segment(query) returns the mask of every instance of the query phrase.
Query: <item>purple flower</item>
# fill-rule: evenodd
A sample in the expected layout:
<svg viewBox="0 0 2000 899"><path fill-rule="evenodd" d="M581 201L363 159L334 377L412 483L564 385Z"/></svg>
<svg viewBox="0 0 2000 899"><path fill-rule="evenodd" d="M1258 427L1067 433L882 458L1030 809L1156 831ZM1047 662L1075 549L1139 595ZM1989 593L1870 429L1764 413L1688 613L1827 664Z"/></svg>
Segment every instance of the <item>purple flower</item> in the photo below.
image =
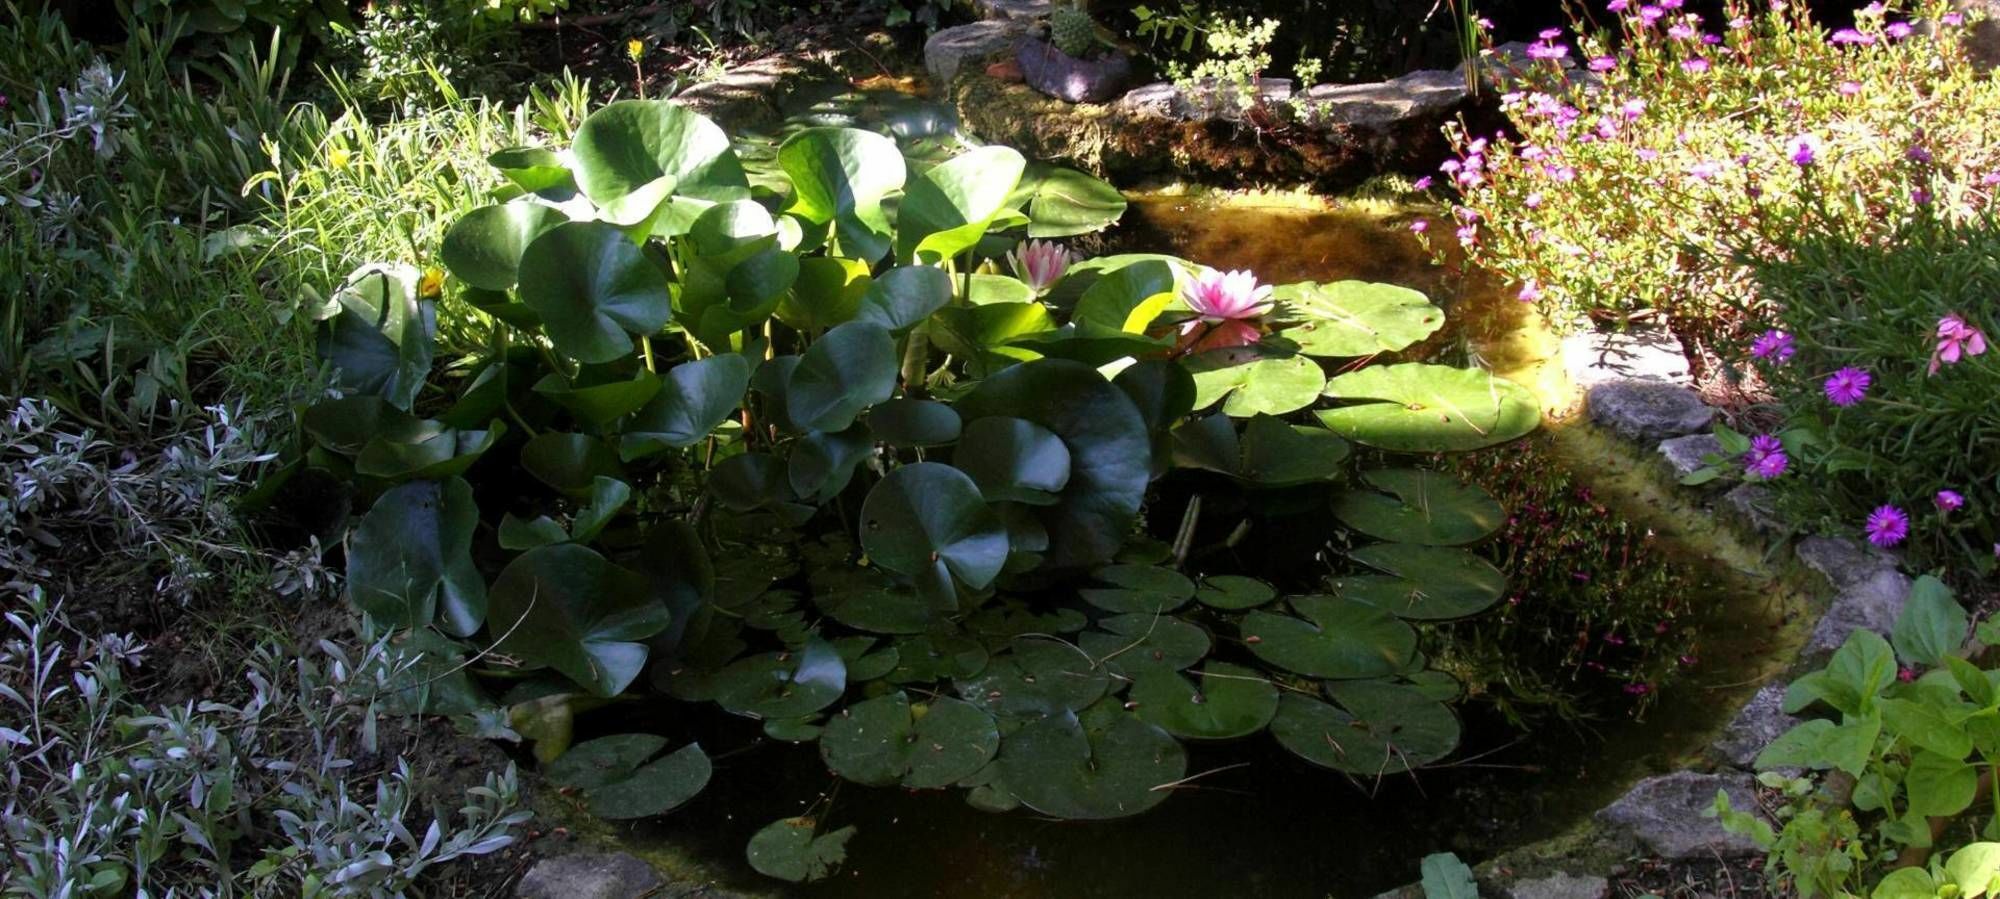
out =
<svg viewBox="0 0 2000 899"><path fill-rule="evenodd" d="M1610 0L1606 6L1607 10L1613 12L1623 12L1629 5L1628 0Z"/></svg>
<svg viewBox="0 0 2000 899"><path fill-rule="evenodd" d="M1772 359L1781 364L1789 361L1796 352L1795 340L1792 336L1781 330L1772 329L1765 332L1753 342L1751 352L1754 357L1762 359Z"/></svg>
<svg viewBox="0 0 2000 899"><path fill-rule="evenodd" d="M1843 367L1827 378L1823 385L1824 392L1828 400L1837 406L1846 407L1854 405L1864 398L1872 382L1872 376L1865 370L1853 367Z"/></svg>
<svg viewBox="0 0 2000 899"><path fill-rule="evenodd" d="M1854 96L1859 95L1862 91L1863 87L1860 82L1850 80L1840 82L1837 86L1837 92L1843 96Z"/></svg>
<svg viewBox="0 0 2000 899"><path fill-rule="evenodd" d="M1892 505L1885 504L1875 509L1867 518L1865 528L1866 536L1870 543L1880 547L1890 547L1901 543L1908 535L1910 519L1904 511Z"/></svg>
<svg viewBox="0 0 2000 899"><path fill-rule="evenodd" d="M1940 19L1941 23L1947 26L1957 26L1962 25L1964 21L1964 17L1962 13L1954 12L1943 15Z"/></svg>
<svg viewBox="0 0 2000 899"><path fill-rule="evenodd" d="M1060 280L1074 260L1069 250L1051 241L1029 240L1020 245L1008 256L1018 278L1037 293L1043 292Z"/></svg>
<svg viewBox="0 0 2000 899"><path fill-rule="evenodd" d="M1640 99L1631 99L1621 105L1620 112L1627 121L1636 121L1642 116L1647 107L1645 101Z"/></svg>
<svg viewBox="0 0 2000 899"><path fill-rule="evenodd" d="M1657 6L1646 5L1641 7L1639 11L1640 17L1644 23L1649 25L1658 21L1665 16L1665 12Z"/></svg>
<svg viewBox="0 0 2000 899"><path fill-rule="evenodd" d="M1430 189L1433 183L1433 178L1430 176L1423 176L1416 180L1412 186L1413 190L1418 191L1425 191Z"/></svg>
<svg viewBox="0 0 2000 899"><path fill-rule="evenodd" d="M1538 42L1528 47L1526 54L1530 59L1541 60L1560 60L1568 56L1569 49L1566 45L1562 45L1544 42Z"/></svg>
<svg viewBox="0 0 2000 899"><path fill-rule="evenodd" d="M1761 435L1753 439L1750 450L1743 457L1746 474L1762 480L1769 480L1778 477L1787 469L1789 460L1779 439L1770 435Z"/></svg>
<svg viewBox="0 0 2000 899"><path fill-rule="evenodd" d="M1822 142L1816 135L1805 133L1796 136L1788 141L1785 148L1788 157L1795 165L1803 167L1812 165L1817 159L1822 147Z"/></svg>
<svg viewBox="0 0 2000 899"><path fill-rule="evenodd" d="M1538 37L1545 41L1552 41L1562 36L1562 30L1558 28L1549 28L1539 32Z"/></svg>
<svg viewBox="0 0 2000 899"><path fill-rule="evenodd" d="M1520 302L1529 303L1535 302L1541 298L1541 289L1536 279L1530 278L1525 281L1519 291L1517 298Z"/></svg>
<svg viewBox="0 0 2000 899"><path fill-rule="evenodd" d="M1690 166L1687 173L1696 179L1706 180L1714 177L1722 171L1722 165L1714 161L1703 161Z"/></svg>
<svg viewBox="0 0 2000 899"><path fill-rule="evenodd" d="M1936 505L1941 511L1946 512L1956 511L1965 505L1965 498L1960 494L1952 490L1947 489L1938 491L1934 499Z"/></svg>
<svg viewBox="0 0 2000 899"><path fill-rule="evenodd" d="M1963 358L1981 355L1986 351L1986 337L1980 329L1967 323L1961 315L1951 314L1940 319L1936 328L1937 344L1932 357L1928 372L1934 376L1941 364L1956 364Z"/></svg>
<svg viewBox="0 0 2000 899"><path fill-rule="evenodd" d="M1906 158L1914 162L1921 163L1929 163L1933 161L1933 154L1928 149L1921 145L1913 145L1907 149L1905 154Z"/></svg>
<svg viewBox="0 0 2000 899"><path fill-rule="evenodd" d="M1893 40L1899 40L1907 38L1914 33L1914 27L1906 22L1894 22L1885 27L1886 36Z"/></svg>
<svg viewBox="0 0 2000 899"><path fill-rule="evenodd" d="M1428 221L1420 219L1410 223L1409 230L1415 233L1421 234L1427 231L1428 227Z"/></svg>
<svg viewBox="0 0 2000 899"><path fill-rule="evenodd" d="M1875 43L1876 39L1874 35L1864 33L1852 28L1843 28L1834 32L1830 39L1831 43L1840 44L1871 45Z"/></svg>
<svg viewBox="0 0 2000 899"><path fill-rule="evenodd" d="M1929 205L1932 201L1933 197L1930 191L1921 187L1911 189L1910 196L1913 203L1917 205Z"/></svg>
<svg viewBox="0 0 2000 899"><path fill-rule="evenodd" d="M1602 55L1591 58L1586 65L1590 71L1601 73L1610 71L1617 66L1617 59L1609 55Z"/></svg>
<svg viewBox="0 0 2000 899"><path fill-rule="evenodd" d="M1710 63L1706 58L1700 57L1694 57L1683 61L1680 67L1685 71L1691 73L1701 73L1710 70Z"/></svg>
<svg viewBox="0 0 2000 899"><path fill-rule="evenodd" d="M1668 28L1667 33L1670 38L1678 40L1685 40L1693 38L1697 33L1697 29L1689 23L1681 22Z"/></svg>

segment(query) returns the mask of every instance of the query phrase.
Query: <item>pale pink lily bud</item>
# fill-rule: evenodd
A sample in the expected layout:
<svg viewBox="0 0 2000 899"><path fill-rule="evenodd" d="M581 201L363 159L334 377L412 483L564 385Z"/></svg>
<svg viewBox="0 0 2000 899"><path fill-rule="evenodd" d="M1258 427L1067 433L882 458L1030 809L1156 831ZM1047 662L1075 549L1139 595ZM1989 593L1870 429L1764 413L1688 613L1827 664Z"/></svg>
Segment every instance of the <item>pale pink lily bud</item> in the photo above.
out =
<svg viewBox="0 0 2000 899"><path fill-rule="evenodd" d="M1047 290L1062 278L1075 259L1069 250L1052 241L1030 240L1024 242L1008 255L1016 276L1038 294Z"/></svg>
<svg viewBox="0 0 2000 899"><path fill-rule="evenodd" d="M1252 319L1271 311L1273 286L1259 284L1251 272L1243 270L1225 272L1205 268L1197 278L1183 286L1182 297L1188 307L1204 320L1213 323L1229 320Z"/></svg>

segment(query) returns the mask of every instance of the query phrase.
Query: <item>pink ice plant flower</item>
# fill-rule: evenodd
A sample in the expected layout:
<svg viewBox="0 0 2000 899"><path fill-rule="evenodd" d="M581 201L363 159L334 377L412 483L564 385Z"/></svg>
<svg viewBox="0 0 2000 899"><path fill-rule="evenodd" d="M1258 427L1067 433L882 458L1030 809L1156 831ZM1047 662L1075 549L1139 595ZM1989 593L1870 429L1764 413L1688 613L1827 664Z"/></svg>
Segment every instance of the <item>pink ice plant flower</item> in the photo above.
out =
<svg viewBox="0 0 2000 899"><path fill-rule="evenodd" d="M1762 480L1769 480L1780 476L1788 467L1789 459L1779 439L1770 435L1760 435L1752 440L1751 448L1744 456L1743 460L1747 474Z"/></svg>
<svg viewBox="0 0 2000 899"><path fill-rule="evenodd" d="M1891 547L1900 543L1908 536L1910 521L1908 514L1894 505L1884 504L1875 509L1866 519L1865 530L1868 541L1879 547Z"/></svg>
<svg viewBox="0 0 2000 899"><path fill-rule="evenodd" d="M1781 364L1790 360L1796 351L1795 339L1786 332L1781 330L1772 329L1766 331L1753 342L1751 349L1752 356L1761 359L1770 359Z"/></svg>
<svg viewBox="0 0 2000 899"><path fill-rule="evenodd" d="M1956 364L1963 358L1984 354L1987 348L1985 335L1980 329L1968 323L1959 314L1950 314L1940 319L1936 328L1937 342L1928 371L1934 375L1942 364Z"/></svg>
<svg viewBox="0 0 2000 899"><path fill-rule="evenodd" d="M1075 259L1069 250L1052 241L1030 240L1022 243L1008 256L1018 278L1038 294L1048 289L1062 278Z"/></svg>
<svg viewBox="0 0 2000 899"><path fill-rule="evenodd" d="M1802 167L1812 165L1817 159L1822 147L1822 141L1815 135L1807 133L1797 135L1788 141L1785 148L1787 156L1795 165Z"/></svg>
<svg viewBox="0 0 2000 899"><path fill-rule="evenodd" d="M1950 489L1939 490L1934 498L1935 505L1942 511L1947 512L1956 511L1964 506L1966 501L1963 495Z"/></svg>
<svg viewBox="0 0 2000 899"><path fill-rule="evenodd" d="M1205 268L1198 277L1183 287L1180 297L1197 316L1181 325L1182 342L1196 351L1246 345L1257 342L1262 333L1253 321L1271 311L1273 286L1259 284L1252 272L1241 270L1224 272Z"/></svg>
<svg viewBox="0 0 2000 899"><path fill-rule="evenodd" d="M1823 385L1824 392L1829 401L1837 406L1846 407L1855 405L1864 398L1872 382L1872 376L1865 370L1853 367L1843 367L1827 378Z"/></svg>

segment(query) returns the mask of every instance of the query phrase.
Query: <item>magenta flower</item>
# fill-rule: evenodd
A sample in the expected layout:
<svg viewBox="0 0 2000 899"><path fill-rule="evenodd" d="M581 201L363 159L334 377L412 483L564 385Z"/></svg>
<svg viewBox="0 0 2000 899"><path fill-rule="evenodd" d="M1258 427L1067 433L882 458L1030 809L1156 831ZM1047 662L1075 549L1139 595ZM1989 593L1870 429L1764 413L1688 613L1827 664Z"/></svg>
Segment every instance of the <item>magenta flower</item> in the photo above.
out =
<svg viewBox="0 0 2000 899"><path fill-rule="evenodd" d="M1864 398L1872 382L1872 376L1865 370L1853 367L1843 367L1827 378L1823 385L1824 392L1829 401L1838 406L1845 407L1854 405Z"/></svg>
<svg viewBox="0 0 2000 899"><path fill-rule="evenodd" d="M1899 40L1907 38L1914 33L1914 27L1906 22L1897 22L1889 24L1885 29L1885 33L1891 40Z"/></svg>
<svg viewBox="0 0 2000 899"><path fill-rule="evenodd" d="M1840 82L1837 86L1837 92L1843 96L1854 96L1859 95L1862 91L1863 87L1861 83L1857 81L1848 80Z"/></svg>
<svg viewBox="0 0 2000 899"><path fill-rule="evenodd" d="M1525 303L1532 303L1538 301L1541 297L1541 287L1536 279L1531 278L1524 282L1517 295L1519 301Z"/></svg>
<svg viewBox="0 0 2000 899"><path fill-rule="evenodd" d="M1613 12L1620 12L1625 10L1628 6L1628 0L1610 0L1606 5L1607 10Z"/></svg>
<svg viewBox="0 0 2000 899"><path fill-rule="evenodd" d="M1830 39L1833 44L1873 45L1877 40L1874 35L1864 33L1852 28L1843 28L1834 32Z"/></svg>
<svg viewBox="0 0 2000 899"><path fill-rule="evenodd" d="M1422 234L1428 230L1428 221L1420 219L1411 222L1409 226L1409 230L1415 233Z"/></svg>
<svg viewBox="0 0 2000 899"><path fill-rule="evenodd" d="M1430 189L1433 183L1433 178L1430 176L1424 176L1417 179L1412 185L1413 190L1418 191L1425 191Z"/></svg>
<svg viewBox="0 0 2000 899"><path fill-rule="evenodd" d="M1202 320L1212 324L1224 321L1252 319L1266 314L1272 307L1271 296L1273 289L1270 285L1260 285L1251 272L1242 270L1226 272L1206 268L1197 279L1187 284L1182 291L1182 299Z"/></svg>
<svg viewBox="0 0 2000 899"><path fill-rule="evenodd" d="M1943 14L1940 19L1941 23L1947 26L1958 26L1964 24L1964 17L1962 13L1954 12Z"/></svg>
<svg viewBox="0 0 2000 899"><path fill-rule="evenodd" d="M1935 504L1941 511L1946 512L1956 511L1965 505L1965 497L1953 490L1945 489L1937 492L1934 499Z"/></svg>
<svg viewBox="0 0 2000 899"><path fill-rule="evenodd" d="M1778 477L1787 469L1789 460L1779 439L1770 435L1761 435L1753 439L1750 450L1743 457L1746 474L1764 480L1769 480Z"/></svg>
<svg viewBox="0 0 2000 899"><path fill-rule="evenodd" d="M1032 240L1024 242L1009 254L1009 259L1018 278L1037 293L1043 292L1060 280L1074 260L1069 250L1051 241Z"/></svg>
<svg viewBox="0 0 2000 899"><path fill-rule="evenodd" d="M1986 350L1986 338L1981 330L1969 324L1959 314L1950 314L1940 319L1937 326L1937 346L1933 353L1928 372L1934 375L1942 364L1955 364L1965 357L1982 355Z"/></svg>
<svg viewBox="0 0 2000 899"><path fill-rule="evenodd" d="M1544 41L1529 45L1526 54L1528 58L1536 60L1548 60L1552 61L1564 59L1568 56L1569 48L1565 45L1551 43Z"/></svg>
<svg viewBox="0 0 2000 899"><path fill-rule="evenodd" d="M1710 70L1710 63L1706 58L1698 57L1694 57L1683 61L1680 68L1690 73L1701 73Z"/></svg>
<svg viewBox="0 0 2000 899"><path fill-rule="evenodd" d="M1908 535L1910 521L1906 512L1892 505L1885 504L1874 510L1867 518L1865 528L1867 538L1871 544L1881 547L1890 547L1901 543Z"/></svg>
<svg viewBox="0 0 2000 899"><path fill-rule="evenodd" d="M1796 352L1795 340L1792 336L1781 330L1772 329L1765 332L1752 343L1751 352L1754 357L1762 359L1772 359L1781 364L1789 361Z"/></svg>
<svg viewBox="0 0 2000 899"><path fill-rule="evenodd" d="M1807 133L1794 136L1786 145L1786 152L1789 159L1796 165L1802 167L1812 165L1816 160L1822 148L1822 143L1816 135Z"/></svg>
<svg viewBox="0 0 2000 899"><path fill-rule="evenodd" d="M1617 58L1607 55L1599 55L1588 60L1587 67L1590 71L1600 73L1607 72L1617 67Z"/></svg>

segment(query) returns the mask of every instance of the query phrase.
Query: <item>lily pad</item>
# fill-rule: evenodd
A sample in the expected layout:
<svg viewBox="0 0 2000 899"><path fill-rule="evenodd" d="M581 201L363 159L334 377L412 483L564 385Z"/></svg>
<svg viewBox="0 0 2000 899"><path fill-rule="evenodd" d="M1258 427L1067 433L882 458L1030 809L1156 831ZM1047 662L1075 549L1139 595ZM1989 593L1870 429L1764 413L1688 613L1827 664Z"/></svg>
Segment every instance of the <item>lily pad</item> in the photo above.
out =
<svg viewBox="0 0 2000 899"><path fill-rule="evenodd" d="M947 404L929 400L898 398L879 404L869 411L867 422L876 439L895 446L914 447L945 445L958 441L962 428L962 422L958 414ZM1065 475L1068 462L1065 458Z"/></svg>
<svg viewBox="0 0 2000 899"><path fill-rule="evenodd" d="M1193 409L1201 411L1221 402L1223 412L1232 417L1247 418L1261 414L1280 415L1306 408L1314 403L1328 383L1318 364L1306 356L1261 357L1255 347L1212 351L1188 357L1184 362L1194 379L1197 391Z"/></svg>
<svg viewBox="0 0 2000 899"><path fill-rule="evenodd" d="M889 399L894 394L898 372L894 338L887 329L873 322L854 321L834 327L810 346L792 372L785 394L791 421L800 426L823 431L845 431L866 408Z"/></svg>
<svg viewBox="0 0 2000 899"><path fill-rule="evenodd" d="M716 702L730 712L755 718L780 719L799 718L819 711L840 698L847 685L846 668L838 652L829 644L815 638L807 641L803 648L793 653L768 653L738 660L715 675Z"/></svg>
<svg viewBox="0 0 2000 899"><path fill-rule="evenodd" d="M672 448L688 447L703 440L735 411L742 402L753 370L750 361L740 354L722 353L699 360L681 363L668 370L657 393L621 428L619 452L628 461Z"/></svg>
<svg viewBox="0 0 2000 899"><path fill-rule="evenodd" d="M898 258L905 262L935 263L952 258L974 247L1004 210L1010 194L1019 182L1027 163L1018 151L995 145L969 151L909 179L899 209L896 229Z"/></svg>
<svg viewBox="0 0 2000 899"><path fill-rule="evenodd" d="M1207 655L1211 648L1211 638L1203 628L1176 617L1144 613L1133 613L1109 617L1096 624L1101 630L1088 631L1079 637L1079 646L1098 662L1120 672L1155 670L1177 671L1191 666Z"/></svg>
<svg viewBox="0 0 2000 899"><path fill-rule="evenodd" d="M585 363L609 363L631 354L634 335L658 334L673 315L665 276L621 230L600 222L567 222L548 229L527 246L519 265L519 297L542 320L546 334L559 352Z"/></svg>
<svg viewBox="0 0 2000 899"><path fill-rule="evenodd" d="M1052 505L1069 480L1072 460L1068 448L1055 433L1024 419L1000 416L975 419L964 431L964 438L953 459L954 465L972 479L986 499L993 502L1016 502L1031 505Z"/></svg>
<svg viewBox="0 0 2000 899"><path fill-rule="evenodd" d="M436 325L435 303L417 296L418 274L408 266L377 266L358 268L319 313L322 324L317 341L317 354L337 371L340 386L349 391L382 396L393 407L407 411L430 374Z"/></svg>
<svg viewBox="0 0 2000 899"><path fill-rule="evenodd" d="M569 219L556 207L536 202L513 202L477 208L459 218L446 233L439 247L439 258L455 277L476 288L493 291L508 291L516 286L520 261L526 248L537 236Z"/></svg>
<svg viewBox="0 0 2000 899"><path fill-rule="evenodd" d="M1340 476L1353 449L1348 442L1322 427L1291 425L1273 416L1260 414L1249 419L1240 440L1229 416L1213 415L1193 421L1173 431L1174 460L1179 466L1216 471L1257 487L1280 488L1329 481Z"/></svg>
<svg viewBox="0 0 2000 899"><path fill-rule="evenodd" d="M573 543L531 549L511 562L494 581L490 593L489 630L503 636L492 646L495 653L515 656L527 664L551 667L601 697L619 694L636 677L646 661L648 649L642 641L666 629L671 616L645 577L613 564L594 551Z"/></svg>
<svg viewBox="0 0 2000 899"><path fill-rule="evenodd" d="M660 391L661 381L650 372L641 371L630 379L608 379L598 383L572 382L553 372L533 384L533 391L569 411L578 422L593 428L599 428L640 409Z"/></svg>
<svg viewBox="0 0 2000 899"><path fill-rule="evenodd" d="M1358 489L1339 492L1333 499L1333 513L1351 527L1379 539L1436 546L1456 546L1476 542L1496 532L1505 521L1505 510L1481 488L1440 473L1414 469L1380 469L1361 472L1361 481L1387 494Z"/></svg>
<svg viewBox="0 0 2000 899"><path fill-rule="evenodd" d="M1506 589L1506 576L1485 560L1461 549L1393 543L1364 546L1351 553L1352 559L1388 573L1388 576L1345 576L1333 579L1330 587L1342 597L1363 601L1403 618L1429 620L1460 618L1482 611L1501 599Z"/></svg>
<svg viewBox="0 0 2000 899"><path fill-rule="evenodd" d="M953 295L952 279L942 269L925 265L908 265L891 269L874 278L865 293L854 320L875 323L895 333L905 332L928 319L931 315L951 302Z"/></svg>
<svg viewBox="0 0 2000 899"><path fill-rule="evenodd" d="M1115 223L1127 209L1127 201L1116 188L1102 180L1077 170L1038 162L1030 162L1008 205L1025 209L1029 217L1028 236L1035 238L1063 237L1095 232Z"/></svg>
<svg viewBox="0 0 2000 899"><path fill-rule="evenodd" d="M1155 807L1169 796L1168 787L1186 776L1186 755L1179 742L1167 733L1110 703L1082 714L1058 713L1028 724L1006 738L999 760L1001 777L1022 803L1042 814L1070 820L1105 820L1133 816Z"/></svg>
<svg viewBox="0 0 2000 899"><path fill-rule="evenodd" d="M1192 680L1178 672L1155 668L1138 674L1128 695L1139 718L1181 738L1207 740L1237 739L1258 732L1270 723L1279 706L1279 691L1268 678L1251 669L1222 662L1211 662Z"/></svg>
<svg viewBox="0 0 2000 899"><path fill-rule="evenodd" d="M582 789L597 788L628 778L643 764L666 746L666 738L651 734L631 733L603 737L572 746L543 770L544 775L558 786Z"/></svg>
<svg viewBox="0 0 2000 899"><path fill-rule="evenodd" d="M957 679L954 684L960 696L1002 719L1034 718L1082 709L1096 702L1109 689L1110 677L1094 667L1094 661L1078 648L1051 640L1024 638L1015 640L1009 650L994 656L977 676Z"/></svg>
<svg viewBox="0 0 2000 899"><path fill-rule="evenodd" d="M1414 363L1366 368L1336 377L1326 384L1325 396L1350 404L1316 413L1329 428L1351 440L1386 450L1405 452L1453 452L1474 450L1514 440L1534 430L1540 424L1540 410L1532 393L1522 386L1480 370Z"/></svg>
<svg viewBox="0 0 2000 899"><path fill-rule="evenodd" d="M934 633L900 638L894 644L898 658L896 666L886 678L893 683L928 684L940 680L961 680L977 676L988 667L990 655L986 647L977 641L956 634Z"/></svg>
<svg viewBox="0 0 2000 899"><path fill-rule="evenodd" d="M664 815L691 800L707 785L712 775L712 762L698 744L690 744L640 768L626 779L586 791L589 813L604 820L624 820Z"/></svg>
<svg viewBox="0 0 2000 899"><path fill-rule="evenodd" d="M930 602L906 589L882 588L862 588L815 596L814 603L830 617L846 626L871 633L890 634L922 634L941 623L942 616Z"/></svg>
<svg viewBox="0 0 2000 899"><path fill-rule="evenodd" d="M603 439L585 434L554 432L545 432L530 439L521 449L521 465L532 475L551 487L568 494L580 496L589 493L598 477L622 479L624 473L617 454Z"/></svg>
<svg viewBox="0 0 2000 899"><path fill-rule="evenodd" d="M392 629L423 628L442 612L442 628L455 636L467 636L478 630L487 616L488 596L485 580L473 563L470 546L478 524L478 510L471 487L461 478L441 482L421 481L395 487L380 496L353 532L348 551L348 592L353 602L379 624Z"/></svg>
<svg viewBox="0 0 2000 899"><path fill-rule="evenodd" d="M919 463L895 469L872 489L862 506L860 531L863 548L877 565L916 580L921 591L941 590L948 597L952 577L975 590L987 587L1000 572L1009 551L1006 530L972 479L956 469L937 463Z"/></svg>
<svg viewBox="0 0 2000 899"><path fill-rule="evenodd" d="M1303 354L1325 357L1359 357L1403 350L1433 335L1444 324L1445 314L1421 292L1389 284L1347 280L1330 283L1304 282L1276 287L1271 298L1281 304L1280 315L1297 324L1280 325L1279 335L1296 343Z"/></svg>
<svg viewBox="0 0 2000 899"><path fill-rule="evenodd" d="M1087 588L1079 591L1081 596L1093 605L1115 613L1171 613L1195 597L1195 585L1185 576L1169 569L1138 565L1115 565L1102 568L1092 574L1095 579L1115 586L1111 588Z"/></svg>
<svg viewBox="0 0 2000 899"><path fill-rule="evenodd" d="M709 203L748 197L748 181L726 133L711 121L682 106L668 101L629 100L610 103L589 115L577 131L572 151L576 160L575 179L585 194L600 207L617 205L629 195L646 191L653 185L667 178L681 196L670 201L674 208L656 227L659 234L681 233Z"/></svg>
<svg viewBox="0 0 2000 899"><path fill-rule="evenodd" d="M1329 685L1329 691L1340 708L1306 697L1287 693L1280 701L1278 713L1269 726L1273 734L1286 748L1315 764L1368 777L1405 772L1441 759L1455 749L1460 737L1460 725L1448 707L1411 687L1375 681L1357 681Z"/></svg>
<svg viewBox="0 0 2000 899"><path fill-rule="evenodd" d="M852 705L828 721L819 746L830 770L848 780L871 785L899 784L909 789L934 789L948 786L982 769L1001 745L999 731L992 717L975 705L943 696L914 707L905 693L899 691Z"/></svg>
<svg viewBox="0 0 2000 899"><path fill-rule="evenodd" d="M1390 676L1408 669L1416 655L1416 635L1411 627L1385 610L1366 603L1325 596L1293 596L1288 602L1305 620L1262 610L1249 612L1239 627L1252 652L1264 661L1302 675L1333 679L1355 679Z"/></svg>
<svg viewBox="0 0 2000 899"><path fill-rule="evenodd" d="M823 835L816 835L817 822L809 817L780 819L760 829L747 844L746 855L752 868L767 876L794 883L820 880L827 876L845 860L845 845L858 831L851 825Z"/></svg>
<svg viewBox="0 0 2000 899"><path fill-rule="evenodd" d="M854 128L816 127L804 129L787 138L778 151L776 159L791 181L795 196L788 211L818 225L832 225L830 246L836 254L874 263L891 250L893 230L881 205L886 197L903 187L907 175L903 155L891 138Z"/></svg>
<svg viewBox="0 0 2000 899"><path fill-rule="evenodd" d="M855 470L874 453L875 448L866 429L858 424L843 431L835 433L811 431L797 442L788 461L788 477L794 492L802 499L818 503L830 502L849 485Z"/></svg>
<svg viewBox="0 0 2000 899"><path fill-rule="evenodd" d="M1202 604L1219 610L1232 611L1253 609L1264 605L1277 597L1277 590L1265 582L1251 577L1235 575L1217 575L1203 579L1195 594L1195 599Z"/></svg>

